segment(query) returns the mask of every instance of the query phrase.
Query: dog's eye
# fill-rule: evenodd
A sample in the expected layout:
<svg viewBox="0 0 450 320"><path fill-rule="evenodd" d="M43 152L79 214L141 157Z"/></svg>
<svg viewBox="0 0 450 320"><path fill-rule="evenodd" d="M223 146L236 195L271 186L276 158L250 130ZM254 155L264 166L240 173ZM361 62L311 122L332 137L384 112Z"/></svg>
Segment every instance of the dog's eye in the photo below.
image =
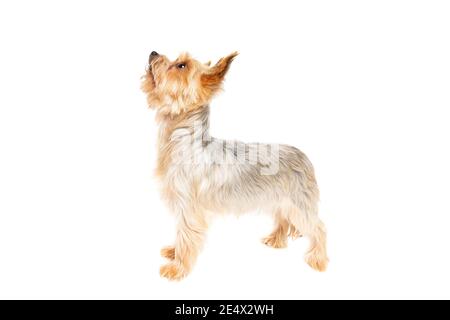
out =
<svg viewBox="0 0 450 320"><path fill-rule="evenodd" d="M186 64L184 63L181 63L177 64L177 66L178 69L182 69L186 68Z"/></svg>

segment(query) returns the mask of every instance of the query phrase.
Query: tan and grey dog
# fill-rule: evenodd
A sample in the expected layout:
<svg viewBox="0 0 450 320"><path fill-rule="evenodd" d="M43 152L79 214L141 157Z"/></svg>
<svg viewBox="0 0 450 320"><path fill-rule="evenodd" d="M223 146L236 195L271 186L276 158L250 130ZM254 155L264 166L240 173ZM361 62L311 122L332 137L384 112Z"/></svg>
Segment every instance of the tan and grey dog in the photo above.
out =
<svg viewBox="0 0 450 320"><path fill-rule="evenodd" d="M221 59L212 67L209 63L203 64L186 54L180 55L174 62L164 56L152 51L150 55L148 70L143 78L142 89L146 93L149 106L156 110L156 120L159 125L157 176L160 180L162 197L177 219L177 231L175 244L162 249L161 254L171 261L159 269L161 276L174 280L182 279L191 271L202 246L212 213L232 212L239 213L260 209L271 214L276 222L272 233L262 240L266 245L276 248L286 247L288 236L296 238L302 234L310 239L310 247L305 257L306 262L315 270L325 271L328 261L326 250L326 230L318 215L319 193L312 164L302 152L288 145L246 144L240 142L220 140L209 136L209 104L214 95L220 91L225 75L237 53L233 53Z"/></svg>

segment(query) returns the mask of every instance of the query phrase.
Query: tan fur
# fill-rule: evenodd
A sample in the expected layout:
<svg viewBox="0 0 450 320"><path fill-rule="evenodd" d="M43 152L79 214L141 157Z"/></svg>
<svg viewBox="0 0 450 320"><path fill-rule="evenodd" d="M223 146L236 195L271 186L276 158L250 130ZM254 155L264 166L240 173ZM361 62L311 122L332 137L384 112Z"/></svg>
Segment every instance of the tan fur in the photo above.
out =
<svg viewBox="0 0 450 320"><path fill-rule="evenodd" d="M161 249L161 256L170 260L174 260L175 258L175 247L172 246L168 246Z"/></svg>
<svg viewBox="0 0 450 320"><path fill-rule="evenodd" d="M150 108L156 109L156 120L159 127L156 175L159 179L162 197L177 219L177 232L175 245L161 249L161 255L170 261L160 269L161 276L174 280L180 280L190 273L203 244L211 212L229 212L242 213L257 209L272 212L275 222L274 231L262 241L267 245L276 248L287 247L288 237L295 239L303 235L310 239L310 247L305 257L306 262L314 269L324 272L328 261L326 250L326 234L324 226L318 216L319 193L312 165L304 154L296 148L285 145L247 144L236 141L225 141L209 136L209 103L216 93L220 91L225 77L233 60L237 56L235 52L219 60L215 65L201 63L184 53L172 62L163 55L151 56L149 68L143 78L142 89L146 94Z"/></svg>
<svg viewBox="0 0 450 320"><path fill-rule="evenodd" d="M273 232L268 236L264 238L263 239L263 243L271 247L276 248L283 248L287 247L287 243L289 227L289 223L286 219L282 218L281 213L277 212L275 216L276 224L276 226Z"/></svg>

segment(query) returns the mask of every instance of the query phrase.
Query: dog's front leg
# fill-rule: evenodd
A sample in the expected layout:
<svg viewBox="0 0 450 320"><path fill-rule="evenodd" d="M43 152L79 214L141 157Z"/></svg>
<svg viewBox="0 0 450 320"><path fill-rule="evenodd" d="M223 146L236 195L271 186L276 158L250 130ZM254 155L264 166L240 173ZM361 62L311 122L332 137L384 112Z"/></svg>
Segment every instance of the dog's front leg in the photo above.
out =
<svg viewBox="0 0 450 320"><path fill-rule="evenodd" d="M173 260L160 268L160 273L162 277L166 277L170 280L179 280L188 275L192 268L202 247L207 228L207 224L203 215L199 211L189 210L178 215L177 231L175 245L173 248L165 248L162 250L169 250L173 255Z"/></svg>

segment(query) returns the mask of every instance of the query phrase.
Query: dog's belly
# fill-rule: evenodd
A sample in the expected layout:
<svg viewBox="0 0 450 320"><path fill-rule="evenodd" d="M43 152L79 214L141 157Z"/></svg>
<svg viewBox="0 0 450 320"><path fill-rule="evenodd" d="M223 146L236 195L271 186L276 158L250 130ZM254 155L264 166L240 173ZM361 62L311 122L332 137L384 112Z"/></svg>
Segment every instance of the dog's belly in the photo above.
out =
<svg viewBox="0 0 450 320"><path fill-rule="evenodd" d="M224 213L232 213L241 214L249 211L260 210L266 211L271 209L282 199L286 197L286 192L280 186L280 176L264 176L253 174L257 168L251 168L246 171L227 168L223 174L215 172L210 172L210 174L203 176L200 180L196 194L203 208L207 210Z"/></svg>

